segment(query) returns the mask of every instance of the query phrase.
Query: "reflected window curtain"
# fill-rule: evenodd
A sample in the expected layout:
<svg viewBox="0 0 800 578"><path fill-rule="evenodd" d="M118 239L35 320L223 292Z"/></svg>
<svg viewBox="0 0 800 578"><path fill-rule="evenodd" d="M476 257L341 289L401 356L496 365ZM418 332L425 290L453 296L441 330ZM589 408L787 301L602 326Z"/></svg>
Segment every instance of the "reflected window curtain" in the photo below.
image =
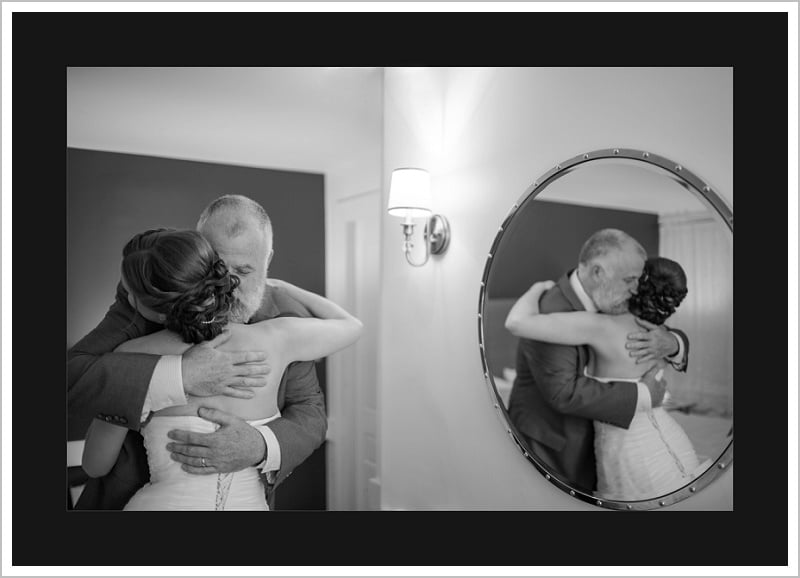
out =
<svg viewBox="0 0 800 578"><path fill-rule="evenodd" d="M733 409L733 244L732 235L725 225L706 214L690 214L662 215L659 220L660 240L660 254L681 264L687 275L688 294L667 324L685 331L691 343L688 369L685 374L672 371L668 373L668 388L676 405L684 407L693 413L731 416Z"/></svg>

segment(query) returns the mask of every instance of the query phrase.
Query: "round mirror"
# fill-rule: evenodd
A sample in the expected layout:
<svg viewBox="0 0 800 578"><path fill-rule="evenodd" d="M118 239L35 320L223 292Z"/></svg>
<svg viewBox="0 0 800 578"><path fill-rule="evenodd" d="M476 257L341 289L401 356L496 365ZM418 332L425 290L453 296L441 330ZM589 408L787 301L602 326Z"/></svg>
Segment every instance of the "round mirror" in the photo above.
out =
<svg viewBox="0 0 800 578"><path fill-rule="evenodd" d="M654 509L670 505L702 490L732 462L733 411L733 212L712 187L680 164L648 152L628 149L608 149L582 154L557 165L532 184L512 208L497 233L486 262L479 297L479 338L485 378L511 439L545 478L576 498L601 507L625 510ZM652 348L654 359L636 360L628 346ZM550 279L555 285L533 285Z"/></svg>

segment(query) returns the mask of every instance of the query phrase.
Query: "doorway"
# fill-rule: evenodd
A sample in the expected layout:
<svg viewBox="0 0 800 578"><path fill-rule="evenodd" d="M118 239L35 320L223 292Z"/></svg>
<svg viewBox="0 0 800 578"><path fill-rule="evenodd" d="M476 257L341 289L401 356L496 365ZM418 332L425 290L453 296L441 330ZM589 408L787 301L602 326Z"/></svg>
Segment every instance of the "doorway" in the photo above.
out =
<svg viewBox="0 0 800 578"><path fill-rule="evenodd" d="M330 297L362 321L364 328L363 334L356 344L328 358L329 375L327 396L329 421L327 445L328 473L328 509L333 510L377 510L380 505L378 396L377 377L377 352L380 276L380 244L381 198L379 189L340 199L332 203L332 234L328 241L338 267L329 269Z"/></svg>

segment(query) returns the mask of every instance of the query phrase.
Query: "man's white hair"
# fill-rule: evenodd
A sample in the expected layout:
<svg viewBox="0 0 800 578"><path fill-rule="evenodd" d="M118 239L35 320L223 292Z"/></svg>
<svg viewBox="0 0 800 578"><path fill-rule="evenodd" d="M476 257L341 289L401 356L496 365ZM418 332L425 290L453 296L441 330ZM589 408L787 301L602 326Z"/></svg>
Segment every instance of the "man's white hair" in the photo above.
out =
<svg viewBox="0 0 800 578"><path fill-rule="evenodd" d="M271 221L266 211L259 203L248 197L236 194L228 194L220 197L211 202L203 211L200 216L196 228L201 232L210 218L221 213L226 213L233 217L223 232L228 237L235 237L242 233L248 226L247 217L253 217L265 232L268 240L268 246L271 250L273 246L273 237Z"/></svg>
<svg viewBox="0 0 800 578"><path fill-rule="evenodd" d="M602 229L592 234L584 244L579 255L579 263L582 265L587 265L597 258L603 256L612 250L621 250L627 245L633 246L636 251L646 260L647 256L646 252L639 242L630 235L619 229L608 228Z"/></svg>

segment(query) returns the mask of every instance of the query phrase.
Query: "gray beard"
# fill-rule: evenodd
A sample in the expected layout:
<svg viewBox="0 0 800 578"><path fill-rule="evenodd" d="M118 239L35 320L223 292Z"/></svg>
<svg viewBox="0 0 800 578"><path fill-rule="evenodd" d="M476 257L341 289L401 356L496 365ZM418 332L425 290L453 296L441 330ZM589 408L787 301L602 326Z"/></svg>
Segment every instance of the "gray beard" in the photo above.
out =
<svg viewBox="0 0 800 578"><path fill-rule="evenodd" d="M628 302L627 301L616 305L607 310L601 312L611 315L620 315L629 312L628 306Z"/></svg>
<svg viewBox="0 0 800 578"><path fill-rule="evenodd" d="M610 315L618 315L623 314L628 312L628 301L627 299L621 303L611 305L605 304L599 305L597 301L603 301L596 295L592 295L591 298L595 304L598 310L602 313Z"/></svg>
<svg viewBox="0 0 800 578"><path fill-rule="evenodd" d="M263 284L258 292L247 294L236 293L231 308L230 321L236 323L247 323L260 308L266 289L266 284Z"/></svg>
<svg viewBox="0 0 800 578"><path fill-rule="evenodd" d="M599 312L610 315L620 315L628 312L628 299L625 299L623 302L619 303L610 304L605 292L601 290L596 290L588 294Z"/></svg>

